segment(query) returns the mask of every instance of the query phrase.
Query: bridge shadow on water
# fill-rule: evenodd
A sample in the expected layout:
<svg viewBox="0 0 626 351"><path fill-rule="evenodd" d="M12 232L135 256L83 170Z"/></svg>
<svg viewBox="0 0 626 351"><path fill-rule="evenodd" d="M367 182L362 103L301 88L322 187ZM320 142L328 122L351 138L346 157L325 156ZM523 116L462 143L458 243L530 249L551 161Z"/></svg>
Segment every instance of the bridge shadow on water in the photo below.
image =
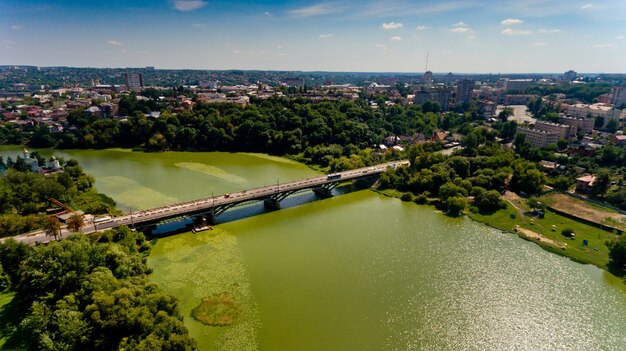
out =
<svg viewBox="0 0 626 351"><path fill-rule="evenodd" d="M217 217L217 224L221 224L272 212L279 210L269 209L265 206L263 200L232 208ZM182 233L191 231L192 226L198 221L191 217L184 217L177 221L173 221L159 224L154 228L150 230L142 230L149 236L153 238L161 238ZM280 202L281 210L326 199L326 197L322 197L317 195L311 191L293 194ZM332 195L336 196L367 189L367 187L352 183L338 186L332 190Z"/></svg>

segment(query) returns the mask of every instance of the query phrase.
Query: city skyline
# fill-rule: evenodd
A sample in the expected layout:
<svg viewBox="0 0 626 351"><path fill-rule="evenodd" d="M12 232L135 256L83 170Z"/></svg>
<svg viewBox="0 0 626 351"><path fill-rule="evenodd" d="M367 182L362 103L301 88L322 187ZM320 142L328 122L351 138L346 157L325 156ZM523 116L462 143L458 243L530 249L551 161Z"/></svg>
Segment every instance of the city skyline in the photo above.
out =
<svg viewBox="0 0 626 351"><path fill-rule="evenodd" d="M566 3L548 0L512 1L473 0L469 1L344 1L326 2L250 1L238 0L229 2L196 0L124 1L116 0L95 3L70 0L66 1L6 1L0 4L0 65L13 65L96 67L131 67L154 66L160 69L216 69L390 72L424 72L428 53L428 69L437 72L498 73L563 72L570 69L591 73L624 73L626 52L626 3L616 0Z"/></svg>

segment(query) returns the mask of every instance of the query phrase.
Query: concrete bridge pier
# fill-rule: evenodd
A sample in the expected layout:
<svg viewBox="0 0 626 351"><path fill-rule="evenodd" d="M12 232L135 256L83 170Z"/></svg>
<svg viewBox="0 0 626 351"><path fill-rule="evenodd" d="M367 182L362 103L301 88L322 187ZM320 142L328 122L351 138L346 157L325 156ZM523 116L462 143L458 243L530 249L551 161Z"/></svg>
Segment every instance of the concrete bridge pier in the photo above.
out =
<svg viewBox="0 0 626 351"><path fill-rule="evenodd" d="M318 196L324 198L328 198L333 196L332 192L332 188L328 188L322 187L321 188L317 188L313 189L314 193Z"/></svg>
<svg viewBox="0 0 626 351"><path fill-rule="evenodd" d="M279 210L281 207L280 202L281 201L270 198L271 199L265 199L264 201L264 205L267 209L274 210Z"/></svg>
<svg viewBox="0 0 626 351"><path fill-rule="evenodd" d="M205 218L207 223L211 225L216 225L217 223L217 216L216 216L214 211L213 211L206 213L201 216Z"/></svg>

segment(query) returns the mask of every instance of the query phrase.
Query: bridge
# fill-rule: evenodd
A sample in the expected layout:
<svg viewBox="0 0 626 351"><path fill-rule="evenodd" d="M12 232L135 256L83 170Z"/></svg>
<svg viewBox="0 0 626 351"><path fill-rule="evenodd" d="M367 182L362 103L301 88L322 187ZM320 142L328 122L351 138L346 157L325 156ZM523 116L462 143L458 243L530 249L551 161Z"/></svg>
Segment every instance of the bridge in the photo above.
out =
<svg viewBox="0 0 626 351"><path fill-rule="evenodd" d="M120 227L124 225L142 228L149 228L157 224L186 217L204 217L211 223L216 223L218 216L233 207L259 201L264 201L266 207L279 210L281 201L294 193L313 190L319 197L332 197L332 190L340 183L350 181L357 181L377 176L389 168L408 165L410 161L402 160L326 175L296 181L266 186L252 189L248 189L238 192L167 205L162 207L132 212L126 215L106 219L87 224L82 228L82 232L87 234L102 230ZM19 241L30 244L49 241L53 238L48 237L42 232L37 232L13 237ZM62 233L63 237L70 235L66 228Z"/></svg>

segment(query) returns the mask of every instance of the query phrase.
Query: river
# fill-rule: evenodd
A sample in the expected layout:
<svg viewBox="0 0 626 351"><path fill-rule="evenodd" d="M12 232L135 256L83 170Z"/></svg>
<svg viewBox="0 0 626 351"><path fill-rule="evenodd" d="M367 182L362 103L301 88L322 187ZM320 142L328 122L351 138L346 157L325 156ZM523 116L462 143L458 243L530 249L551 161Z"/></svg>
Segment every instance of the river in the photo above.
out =
<svg viewBox="0 0 626 351"><path fill-rule="evenodd" d="M241 215L200 234L184 233L158 239L147 263L155 272L149 277L178 298L185 323L203 350L626 350L626 291L620 280L593 266L580 264L543 250L535 244L464 218L448 218L431 208L403 202L365 190L254 216ZM307 177L317 173L297 163L260 155L217 153L168 153L148 154L117 150L54 151L56 156L76 158L87 172L95 176L97 189L114 198L122 210L143 208L261 185ZM228 326L206 326L190 317L191 312L206 296L215 300L220 296L228 296L234 321ZM0 154L15 153L15 148L1 147Z"/></svg>

